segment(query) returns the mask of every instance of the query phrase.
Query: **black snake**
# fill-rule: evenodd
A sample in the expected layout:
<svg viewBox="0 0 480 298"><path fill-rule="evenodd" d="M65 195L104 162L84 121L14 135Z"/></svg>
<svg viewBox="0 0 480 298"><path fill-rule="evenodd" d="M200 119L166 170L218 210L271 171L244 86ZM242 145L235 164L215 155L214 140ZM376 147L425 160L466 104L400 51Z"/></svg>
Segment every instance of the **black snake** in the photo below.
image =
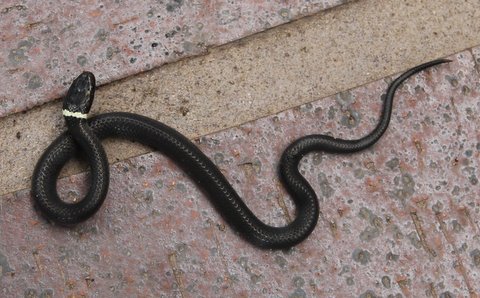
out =
<svg viewBox="0 0 480 298"><path fill-rule="evenodd" d="M212 203L228 224L254 245L265 248L287 248L295 245L304 240L312 231L316 225L319 214L319 207L317 197L311 186L299 172L298 165L303 156L312 151L320 151L338 154L349 154L368 148L377 142L386 130L390 121L394 94L401 83L414 74L429 67L450 61L445 59L439 59L415 67L407 71L396 79L389 85L384 102L380 120L375 129L365 137L355 140L338 139L325 135L309 135L301 137L289 145L283 153L279 165L281 181L291 196L296 206L296 218L284 227L272 227L259 220L245 204L215 164L190 141L184 136L172 128L155 120L136 114L117 112L98 115L87 120L87 116L94 98L95 80L93 73L85 72L74 80L64 100L63 111L68 130L57 138L44 152L37 164L32 177L32 196L37 207L48 219L63 225L70 225L78 223L92 216L102 204L107 194L109 182L109 164L100 140L109 137L117 137L129 139L149 146L163 153L176 162L206 193ZM56 182L60 171L67 161L75 156L79 150L83 151L91 168L91 185L85 198L77 203L66 203L59 198L56 188Z"/></svg>

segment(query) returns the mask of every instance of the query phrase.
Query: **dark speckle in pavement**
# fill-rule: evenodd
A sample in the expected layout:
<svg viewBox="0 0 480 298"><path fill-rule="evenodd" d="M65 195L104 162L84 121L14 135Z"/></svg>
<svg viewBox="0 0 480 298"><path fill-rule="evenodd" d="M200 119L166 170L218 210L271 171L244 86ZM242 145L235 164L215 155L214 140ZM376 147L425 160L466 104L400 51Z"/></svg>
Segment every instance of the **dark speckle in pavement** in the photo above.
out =
<svg viewBox="0 0 480 298"><path fill-rule="evenodd" d="M101 41L106 41L107 38L109 34L109 32L104 29L99 29L95 35L95 38Z"/></svg>
<svg viewBox="0 0 480 298"><path fill-rule="evenodd" d="M472 258L473 264L475 267L480 268L480 250L478 249L476 249L470 252L470 257Z"/></svg>
<svg viewBox="0 0 480 298"><path fill-rule="evenodd" d="M335 190L331 187L329 182L325 174L323 173L319 173L318 175L318 179L320 187L321 192L320 197L323 198L329 198L334 194Z"/></svg>
<svg viewBox="0 0 480 298"><path fill-rule="evenodd" d="M396 198L404 202L413 195L415 191L414 186L415 188L415 182L413 178L410 174L406 173L401 176L394 177L394 181L395 185L400 186L390 193Z"/></svg>
<svg viewBox="0 0 480 298"><path fill-rule="evenodd" d="M27 298L38 298L38 294L37 290L32 288L29 288L24 291L24 297Z"/></svg>
<svg viewBox="0 0 480 298"><path fill-rule="evenodd" d="M382 285L386 288L390 289L391 287L391 280L389 276L383 276L381 282L382 280Z"/></svg>
<svg viewBox="0 0 480 298"><path fill-rule="evenodd" d="M391 170L393 171L399 168L399 159L395 157L396 158L393 158L388 161L387 161L385 165Z"/></svg>
<svg viewBox="0 0 480 298"><path fill-rule="evenodd" d="M436 213L437 213L441 212L443 208L443 204L439 201L437 202L436 203L432 205L432 210Z"/></svg>
<svg viewBox="0 0 480 298"><path fill-rule="evenodd" d="M478 179L475 173L476 173L476 169L473 167L469 166L462 168L462 172L467 176L468 176L468 179L472 185L477 185L478 183Z"/></svg>
<svg viewBox="0 0 480 298"><path fill-rule="evenodd" d="M8 57L11 63L16 65L28 60L28 58L25 54L25 50L16 48L17 49L12 49L9 54Z"/></svg>
<svg viewBox="0 0 480 298"><path fill-rule="evenodd" d="M353 260L363 265L365 265L369 263L370 261L371 255L369 251L360 249L355 249L352 254L352 256Z"/></svg>
<svg viewBox="0 0 480 298"><path fill-rule="evenodd" d="M305 284L305 280L301 277L297 276L293 278L293 283L296 288L294 292L289 295L289 297L294 298L300 298L307 297L305 290L302 289L302 288Z"/></svg>
<svg viewBox="0 0 480 298"><path fill-rule="evenodd" d="M387 252L386 259L388 261L398 261L399 257L400 256L391 252L389 252L388 254Z"/></svg>
<svg viewBox="0 0 480 298"><path fill-rule="evenodd" d="M153 17L155 13L154 9L150 9L147 13L147 17L150 18L152 18Z"/></svg>
<svg viewBox="0 0 480 298"><path fill-rule="evenodd" d="M222 25L227 25L231 23L233 23L237 21L241 18L242 14L242 10L238 7L234 9L223 9L218 11L217 14L217 18L218 22Z"/></svg>
<svg viewBox="0 0 480 298"><path fill-rule="evenodd" d="M364 169L358 168L354 170L354 177L358 179L363 179L365 175L365 172L362 170Z"/></svg>
<svg viewBox="0 0 480 298"><path fill-rule="evenodd" d="M13 273L14 271L15 270L11 268L7 260L6 256L4 256L0 251L0 276L3 275L5 275L9 273Z"/></svg>
<svg viewBox="0 0 480 298"><path fill-rule="evenodd" d="M439 297L440 298L453 298L456 296L454 295L450 292L448 291L444 291L446 292L441 293Z"/></svg>
<svg viewBox="0 0 480 298"><path fill-rule="evenodd" d="M155 185L157 188L158 189L162 189L164 184L163 185L163 181L161 179L157 179L159 180L156 180Z"/></svg>
<svg viewBox="0 0 480 298"><path fill-rule="evenodd" d="M106 58L109 60L111 60L115 54L117 54L121 52L119 48L115 47L116 48L112 47L108 47L106 51Z"/></svg>
<svg viewBox="0 0 480 298"><path fill-rule="evenodd" d="M380 217L376 215L369 209L365 207L362 207L359 212L359 216L369 222L371 226L381 229L383 228L383 221Z"/></svg>
<svg viewBox="0 0 480 298"><path fill-rule="evenodd" d="M313 107L311 103L307 103L305 104L300 106L300 111L304 113L311 111L312 107Z"/></svg>
<svg viewBox="0 0 480 298"><path fill-rule="evenodd" d="M40 295L40 298L52 298L54 297L54 293L53 289L46 289L42 291Z"/></svg>
<svg viewBox="0 0 480 298"><path fill-rule="evenodd" d="M453 77L455 76L446 75L445 78L451 85L453 87L457 87L459 83L457 78Z"/></svg>
<svg viewBox="0 0 480 298"><path fill-rule="evenodd" d="M305 285L305 281L302 277L296 276L293 280L293 284L298 288L303 287Z"/></svg>
<svg viewBox="0 0 480 298"><path fill-rule="evenodd" d="M184 4L184 0L173 0L168 2L166 6L166 10L169 12L172 12L178 9Z"/></svg>
<svg viewBox="0 0 480 298"><path fill-rule="evenodd" d="M363 219L369 220L374 216L373 212L369 209L365 207L361 207L359 212L358 215Z"/></svg>
<svg viewBox="0 0 480 298"><path fill-rule="evenodd" d="M17 65L21 63L26 62L28 59L26 52L31 49L34 43L35 39L31 37L29 38L21 41L17 44L17 48L10 50L8 57L10 62L15 65Z"/></svg>
<svg viewBox="0 0 480 298"><path fill-rule="evenodd" d="M347 285L351 286L355 284L354 278L352 277L347 277L346 280Z"/></svg>
<svg viewBox="0 0 480 298"><path fill-rule="evenodd" d="M263 276L259 274L255 274L249 264L249 261L247 257L240 257L237 262L245 271L246 273L250 275L250 281L255 284L259 282L262 278Z"/></svg>
<svg viewBox="0 0 480 298"><path fill-rule="evenodd" d="M87 60L86 56L82 55L81 55L77 57L77 63L81 66L85 66L87 62Z"/></svg>
<svg viewBox="0 0 480 298"><path fill-rule="evenodd" d="M274 259L276 264L279 266L281 267L279 268L285 269L287 266L287 261L283 256L279 255L276 255Z"/></svg>
<svg viewBox="0 0 480 298"><path fill-rule="evenodd" d="M61 246L58 248L59 256L59 260L64 263L67 264L72 258L74 254L73 250L69 249L68 250L65 246Z"/></svg>
<svg viewBox="0 0 480 298"><path fill-rule="evenodd" d="M380 235L380 231L378 228L374 227L367 227L360 233L359 238L363 241L368 242L376 238Z"/></svg>
<svg viewBox="0 0 480 298"><path fill-rule="evenodd" d="M165 32L165 37L167 38L171 38L175 36L176 35L178 31L175 29L174 29L170 31L166 33Z"/></svg>
<svg viewBox="0 0 480 298"><path fill-rule="evenodd" d="M342 125L343 125L349 128L353 128L357 126L359 123L361 119L361 115L356 111L352 109L348 109L344 114L342 117L341 121Z"/></svg>
<svg viewBox="0 0 480 298"><path fill-rule="evenodd" d="M370 226L368 226L361 232L359 236L362 241L366 241L367 242L372 240L380 235L383 229L383 220L378 216L377 216L370 210L368 208L362 207L359 212L359 216L364 219L367 220Z"/></svg>
<svg viewBox="0 0 480 298"><path fill-rule="evenodd" d="M299 288L297 288L293 293L288 296L290 298L303 298L307 297L306 293L303 289Z"/></svg>
<svg viewBox="0 0 480 298"><path fill-rule="evenodd" d="M456 184L453 188L452 193L452 195L458 195L460 194L460 190L461 190L459 186L457 185Z"/></svg>
<svg viewBox="0 0 480 298"><path fill-rule="evenodd" d="M278 14L283 18L281 19L288 20L291 18L291 14L290 9L286 8L279 9Z"/></svg>
<svg viewBox="0 0 480 298"><path fill-rule="evenodd" d="M323 155L321 154L322 153L316 152L311 155L313 156L312 159L313 165L317 166L318 165L322 162L323 159Z"/></svg>
<svg viewBox="0 0 480 298"><path fill-rule="evenodd" d="M189 52L193 51L195 49L196 45L194 43L187 41L186 40L183 44L183 47L184 51Z"/></svg>
<svg viewBox="0 0 480 298"><path fill-rule="evenodd" d="M191 254L191 251L189 246L185 243L177 243L175 247L176 253L176 257L179 262L186 262Z"/></svg>
<svg viewBox="0 0 480 298"><path fill-rule="evenodd" d="M328 118L329 120L333 120L334 119L336 114L336 110L335 107L331 106L328 111Z"/></svg>
<svg viewBox="0 0 480 298"><path fill-rule="evenodd" d="M464 229L460 223L459 224L458 220L452 220L451 224L452 226L452 230L457 233L459 233L463 231Z"/></svg>
<svg viewBox="0 0 480 298"><path fill-rule="evenodd" d="M224 161L224 155L222 153L218 152L214 154L214 160L216 165L222 164Z"/></svg>
<svg viewBox="0 0 480 298"><path fill-rule="evenodd" d="M342 110L344 110L348 108L354 101L354 97L350 91L344 91L346 92L341 92L337 94L335 98L337 103L341 105Z"/></svg>
<svg viewBox="0 0 480 298"><path fill-rule="evenodd" d="M13 11L25 11L27 10L27 6L18 4L18 5L9 6L5 8L0 11L1 14L7 14Z"/></svg>
<svg viewBox="0 0 480 298"><path fill-rule="evenodd" d="M28 82L28 86L26 86L30 89L36 89L42 86L43 85L42 80L39 75L34 74L30 76Z"/></svg>
<svg viewBox="0 0 480 298"><path fill-rule="evenodd" d="M359 297L362 298L375 298L377 297L375 293L371 290L367 290L367 291L360 295Z"/></svg>
<svg viewBox="0 0 480 298"><path fill-rule="evenodd" d="M177 183L176 185L176 189L181 192L186 192L187 190L187 186L186 188L185 184L181 183Z"/></svg>
<svg viewBox="0 0 480 298"><path fill-rule="evenodd" d="M341 124L349 128L352 128L357 126L361 119L361 115L358 112L351 108L351 106L355 100L354 97L350 91L340 92L335 98L337 103L341 105L341 110L344 111L341 121ZM330 119L330 112L329 117Z"/></svg>
<svg viewBox="0 0 480 298"><path fill-rule="evenodd" d="M421 242L419 238L417 233L415 231L411 231L407 236L411 243L415 248L420 249L421 247Z"/></svg>
<svg viewBox="0 0 480 298"><path fill-rule="evenodd" d="M152 202L154 197L153 192L152 190L146 190L144 194L144 199L146 203L150 203Z"/></svg>

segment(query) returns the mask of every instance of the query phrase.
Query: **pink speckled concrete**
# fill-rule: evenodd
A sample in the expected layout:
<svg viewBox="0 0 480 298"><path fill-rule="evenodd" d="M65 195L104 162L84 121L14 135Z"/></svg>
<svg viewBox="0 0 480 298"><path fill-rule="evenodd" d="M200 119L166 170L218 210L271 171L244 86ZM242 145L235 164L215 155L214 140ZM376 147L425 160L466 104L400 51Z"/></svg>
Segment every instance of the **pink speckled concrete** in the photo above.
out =
<svg viewBox="0 0 480 298"><path fill-rule="evenodd" d="M256 0L236 1L186 1L182 0L148 1L119 0L106 2L88 1L21 1L7 0L0 3L0 86L0 117L27 109L61 96L66 90L68 84L82 69L94 72L101 84L143 71L189 56L205 52L209 46L220 45L318 11L344 3L349 0L324 0L260 1Z"/></svg>
<svg viewBox="0 0 480 298"><path fill-rule="evenodd" d="M412 78L398 91L390 129L375 147L359 154L340 156L319 153L307 155L300 168L319 195L321 210L320 220L312 235L298 246L287 251L270 251L260 250L243 241L227 226L202 193L171 161L156 153L143 155L111 166L111 189L104 205L93 218L73 229L52 226L33 211L28 189L0 198L0 296L57 297L264 297L474 297L480 293L480 190L479 184L480 128L480 75L476 69L475 59L480 59L480 48L454 55L452 64L435 67ZM345 138L355 138L369 132L376 123L381 106L381 96L388 84L390 78L196 140L202 150L211 156L258 216L269 224L282 225L295 213L276 176L277 162L286 145L300 136L312 133L326 133ZM74 200L85 191L85 174L64 178L59 183L60 193Z"/></svg>

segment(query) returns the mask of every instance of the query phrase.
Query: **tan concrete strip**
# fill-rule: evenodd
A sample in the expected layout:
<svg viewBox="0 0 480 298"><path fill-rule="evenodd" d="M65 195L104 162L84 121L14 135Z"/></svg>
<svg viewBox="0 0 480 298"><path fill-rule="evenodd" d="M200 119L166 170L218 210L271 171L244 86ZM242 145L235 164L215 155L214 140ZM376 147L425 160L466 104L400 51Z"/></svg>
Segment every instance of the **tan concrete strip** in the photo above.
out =
<svg viewBox="0 0 480 298"><path fill-rule="evenodd" d="M93 114L116 110L133 112L149 116L171 125L192 138L229 127L289 108L396 73L425 61L444 56L480 44L480 3L476 0L408 0L404 1L390 0L380 1L366 0L354 2L332 10L288 24L225 46L213 49L205 56L184 60L98 89ZM24 114L17 114L0 120L1 133L0 156L0 195L29 186L29 180L34 166L41 153L52 140L64 129L61 117L61 103L59 101L32 110ZM148 148L116 141L107 143L107 149L111 162L147 152ZM72 167L66 174L78 171L78 167Z"/></svg>

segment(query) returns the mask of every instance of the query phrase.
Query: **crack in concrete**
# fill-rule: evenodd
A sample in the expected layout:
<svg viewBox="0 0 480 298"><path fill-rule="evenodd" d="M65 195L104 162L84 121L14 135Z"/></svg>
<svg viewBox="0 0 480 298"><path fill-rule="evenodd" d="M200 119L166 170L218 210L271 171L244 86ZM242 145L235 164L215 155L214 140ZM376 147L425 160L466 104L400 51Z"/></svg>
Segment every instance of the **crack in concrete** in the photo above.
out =
<svg viewBox="0 0 480 298"><path fill-rule="evenodd" d="M182 272L179 270L177 262L177 256L175 252L168 255L168 260L173 272L176 283L177 283L179 292L181 297L183 298L187 297L185 295L185 287L182 276Z"/></svg>
<svg viewBox="0 0 480 298"><path fill-rule="evenodd" d="M469 212L468 208L464 208L463 211L468 220L470 224L473 228L476 236L480 236L479 230L480 232L480 227L478 223L476 223L471 215L470 210Z"/></svg>
<svg viewBox="0 0 480 298"><path fill-rule="evenodd" d="M429 289L428 291L430 292L430 296L433 297L439 297L435 288L435 286L433 282L432 281L429 285Z"/></svg>
<svg viewBox="0 0 480 298"><path fill-rule="evenodd" d="M453 253L455 256L457 266L454 265L454 267L457 267L467 287L470 297L477 297L477 296L474 290L471 285L471 283L468 277L466 270L459 253L457 247L454 242L452 238L448 233L447 228L445 223L442 219L441 217L442 213L440 212L436 212L435 217L440 227L440 229L443 235L447 242L451 245L453 249Z"/></svg>
<svg viewBox="0 0 480 298"><path fill-rule="evenodd" d="M474 53L473 54L473 50L474 49L470 48L468 50L472 57L473 62L474 64L474 68L476 72L480 74L480 65L477 60L477 59Z"/></svg>
<svg viewBox="0 0 480 298"><path fill-rule="evenodd" d="M416 231L418 236L419 236L420 242L427 253L429 253L432 257L436 257L437 255L436 251L429 246L426 240L426 236L424 231L422 227L420 219L416 212L417 211L414 211L410 212L411 217L415 226Z"/></svg>
<svg viewBox="0 0 480 298"><path fill-rule="evenodd" d="M231 276L232 276L230 272L229 271L228 264L226 260L225 255L223 252L223 250L219 240L216 233L215 225L210 224L213 231L214 239L216 247L217 248L220 259L225 271L225 274L224 281L227 282L228 286L229 287L233 286L233 282Z"/></svg>
<svg viewBox="0 0 480 298"><path fill-rule="evenodd" d="M5 8L0 11L1 14L6 14L14 10L18 11L27 10L27 7L23 5L14 5Z"/></svg>
<svg viewBox="0 0 480 298"><path fill-rule="evenodd" d="M286 205L285 201L283 197L284 196L279 195L278 197L277 195L277 202L280 207L282 210L285 218L288 224L292 222L293 220Z"/></svg>

